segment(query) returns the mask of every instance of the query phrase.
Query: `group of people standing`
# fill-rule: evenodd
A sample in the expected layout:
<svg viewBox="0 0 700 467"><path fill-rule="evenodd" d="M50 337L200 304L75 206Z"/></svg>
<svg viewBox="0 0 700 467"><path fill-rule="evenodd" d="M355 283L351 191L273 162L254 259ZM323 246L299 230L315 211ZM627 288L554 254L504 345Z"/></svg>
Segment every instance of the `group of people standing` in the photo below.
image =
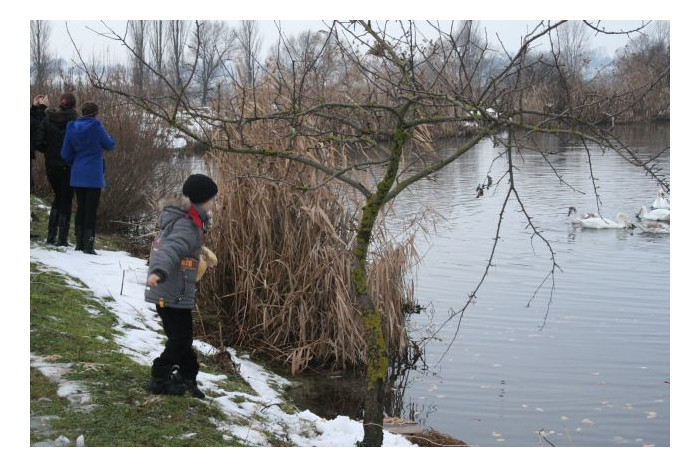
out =
<svg viewBox="0 0 700 467"><path fill-rule="evenodd" d="M201 277L199 273L204 236L218 190L216 183L205 174L192 174L184 183L181 196L165 198L162 202L158 225L159 232L152 245L144 300L156 305L156 310L162 321L167 340L164 351L153 361L149 388L154 394L181 395L188 391L195 397L202 399L207 396L198 388L196 379L199 369L196 353L192 347L193 339L192 309L195 305L196 282ZM36 96L31 107L31 159L36 149L44 153L47 177L54 193L49 219L47 243L68 247L68 237L74 192L78 201L75 220L76 250L95 255L94 240L98 206L101 190L105 185L103 150L113 150L115 143L97 118L98 106L93 102L85 102L81 107L81 117L76 110L76 97L71 93L63 93L58 108L50 108L47 96Z"/></svg>
<svg viewBox="0 0 700 467"><path fill-rule="evenodd" d="M105 186L105 169L103 155L103 150L112 150L115 145L114 139L110 136L97 118L98 105L91 101L85 102L81 107L81 115L76 111L77 101L73 93L68 92L61 95L58 108L50 108L48 96L40 95L35 97L30 110L31 126L31 158L33 162L37 150L44 154L46 174L54 196L51 206L47 236L47 243L59 246L69 246L68 241L74 193L77 203L75 222L76 250L89 254L96 254L94 247L97 212L101 191ZM33 176L31 182L33 191Z"/></svg>

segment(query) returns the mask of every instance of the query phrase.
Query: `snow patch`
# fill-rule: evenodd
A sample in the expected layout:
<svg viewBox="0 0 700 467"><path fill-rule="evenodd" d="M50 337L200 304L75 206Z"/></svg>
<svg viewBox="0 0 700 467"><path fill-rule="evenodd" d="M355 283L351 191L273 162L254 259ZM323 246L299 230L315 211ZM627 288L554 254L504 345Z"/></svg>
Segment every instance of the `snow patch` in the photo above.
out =
<svg viewBox="0 0 700 467"><path fill-rule="evenodd" d="M65 447L70 445L71 441L66 437L61 435L54 440L53 441L49 440L35 443L31 446L36 447Z"/></svg>
<svg viewBox="0 0 700 467"><path fill-rule="evenodd" d="M67 381L62 377L70 371L72 365L68 363L55 363L49 362L44 358L30 353L30 366L36 368L45 376L58 385L57 396L67 399L74 405L84 405L90 402L90 395L83 385L74 381Z"/></svg>
<svg viewBox="0 0 700 467"><path fill-rule="evenodd" d="M35 443L30 446L34 447L67 447L73 445L70 439L65 436L61 435L53 440L47 440ZM86 447L84 436L80 435L75 441L74 446L79 447Z"/></svg>
<svg viewBox="0 0 700 467"><path fill-rule="evenodd" d="M362 423L343 416L328 421L308 411L289 415L279 407L285 401L278 391L291 383L287 379L272 373L254 362L246 355L239 355L234 349L228 348L233 362L240 370L240 375L257 392L257 396L222 389L217 383L228 378L224 375L200 372L198 378L202 390L209 395L216 394L213 400L230 419L225 421L213 420L222 432L222 436L234 436L249 444L269 447L268 433L299 446L352 446L364 436ZM164 336L160 331L161 323L154 306L144 301L144 284L147 273L146 261L129 255L125 252L98 251L97 257L70 250L48 250L35 243L30 250L30 260L78 279L90 289L95 297L112 297L101 304L117 317L115 341L124 353L140 364L150 366L163 350ZM42 373L58 378L68 370L70 366L42 362L40 357L31 356ZM61 393L83 404L89 397L77 384L60 381ZM414 446L403 437L384 431L384 446ZM197 340L192 345L202 353L213 354L218 350L208 343ZM68 281L71 287L84 290L83 286L75 281Z"/></svg>

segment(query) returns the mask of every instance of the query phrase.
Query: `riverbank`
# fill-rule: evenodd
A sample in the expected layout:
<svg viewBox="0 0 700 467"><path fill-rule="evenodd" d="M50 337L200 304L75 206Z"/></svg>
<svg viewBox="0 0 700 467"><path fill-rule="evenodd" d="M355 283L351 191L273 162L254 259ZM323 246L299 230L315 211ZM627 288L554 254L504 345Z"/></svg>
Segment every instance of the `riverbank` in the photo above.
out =
<svg viewBox="0 0 700 467"><path fill-rule="evenodd" d="M202 363L199 379L200 387L208 396L204 402L190 397L154 396L147 389L151 361L162 351L164 339L157 314L143 299L146 262L121 251L110 251L110 238L97 239L98 256L85 255L70 248L59 248L44 244L42 235L47 209L39 199L32 199L30 291L31 314L30 349L30 441L33 446L354 446L362 437L362 423L341 415L329 421L307 410L299 411L284 395L284 388L291 383L233 349L220 349L198 339L194 344ZM385 432L383 446L413 446L405 437Z"/></svg>

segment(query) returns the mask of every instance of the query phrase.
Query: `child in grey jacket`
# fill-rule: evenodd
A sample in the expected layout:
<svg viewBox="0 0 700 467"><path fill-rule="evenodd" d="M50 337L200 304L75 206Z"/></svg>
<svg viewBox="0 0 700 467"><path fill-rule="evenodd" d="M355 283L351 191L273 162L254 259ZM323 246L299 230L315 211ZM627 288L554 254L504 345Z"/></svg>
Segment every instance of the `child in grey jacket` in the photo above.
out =
<svg viewBox="0 0 700 467"><path fill-rule="evenodd" d="M208 226L209 216L218 188L213 179L201 174L193 174L183 184L183 197L171 197L161 201L161 211L158 222L159 233L153 242L151 249L145 298L147 302L156 304L156 310L162 320L167 339L164 351L153 362L151 373L151 391L156 394L182 395L187 389L195 397L204 398L205 394L197 387L196 379L199 369L196 354L192 348L193 336L192 310L195 305L195 286L204 230Z"/></svg>

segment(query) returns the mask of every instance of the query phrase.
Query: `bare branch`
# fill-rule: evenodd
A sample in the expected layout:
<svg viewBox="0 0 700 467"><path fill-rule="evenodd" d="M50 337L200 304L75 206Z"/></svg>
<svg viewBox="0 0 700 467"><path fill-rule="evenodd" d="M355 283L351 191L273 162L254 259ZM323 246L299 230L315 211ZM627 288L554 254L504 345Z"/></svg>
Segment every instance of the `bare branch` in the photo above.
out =
<svg viewBox="0 0 700 467"><path fill-rule="evenodd" d="M642 30L652 22L650 21L643 22L638 28L636 28L629 30L625 30L621 29L616 31L609 31L604 28L600 27L600 21L595 22L588 20L583 20L583 22L590 28L599 33L607 35L625 35L629 36L633 33L638 32Z"/></svg>

